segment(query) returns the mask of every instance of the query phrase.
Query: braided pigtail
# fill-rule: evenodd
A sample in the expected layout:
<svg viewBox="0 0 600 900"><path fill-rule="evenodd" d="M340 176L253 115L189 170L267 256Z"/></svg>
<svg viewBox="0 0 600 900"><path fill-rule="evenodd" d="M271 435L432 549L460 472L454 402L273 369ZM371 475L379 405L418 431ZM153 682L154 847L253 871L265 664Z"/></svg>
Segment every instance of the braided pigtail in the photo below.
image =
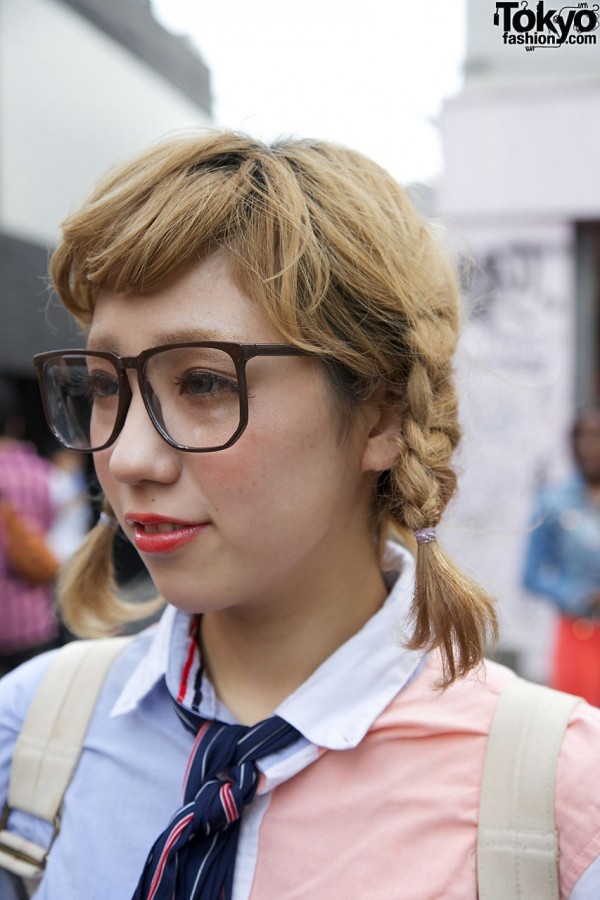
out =
<svg viewBox="0 0 600 900"><path fill-rule="evenodd" d="M393 472L396 518L415 534L417 542L416 586L412 609L414 630L408 646L413 649L440 649L443 666L443 684L447 685L480 663L488 636L497 637L497 624L493 602L486 592L460 571L442 550L437 542L435 530L456 487L456 476L449 462L460 437L449 356L440 364L444 356L439 350L446 340L453 344L451 334L439 318L437 340L432 344L429 322L420 330L418 321L408 336L414 359L407 381L402 419L402 431L398 441L400 456Z"/></svg>
<svg viewBox="0 0 600 900"><path fill-rule="evenodd" d="M119 598L114 574L113 555L113 541L119 525L105 500L99 521L90 531L83 543L67 563L61 568L57 582L58 607L62 618L69 629L78 637L100 637L118 633L124 623L140 620L152 615L165 604L161 598L141 603L132 603Z"/></svg>

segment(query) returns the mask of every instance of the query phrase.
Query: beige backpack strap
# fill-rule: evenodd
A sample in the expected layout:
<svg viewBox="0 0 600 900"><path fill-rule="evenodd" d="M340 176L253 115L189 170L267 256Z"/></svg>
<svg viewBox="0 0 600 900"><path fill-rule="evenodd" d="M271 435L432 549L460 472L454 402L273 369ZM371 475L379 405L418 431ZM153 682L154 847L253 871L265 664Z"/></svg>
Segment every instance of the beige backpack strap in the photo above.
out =
<svg viewBox="0 0 600 900"><path fill-rule="evenodd" d="M59 830L62 800L80 756L84 738L104 680L112 662L131 637L71 642L60 649L41 682L31 704L15 746L12 763L7 803L0 822L0 866L25 878L40 878L50 849L35 844L7 830L6 826L11 810L16 809L29 813L52 824L54 829L53 842Z"/></svg>
<svg viewBox="0 0 600 900"><path fill-rule="evenodd" d="M480 800L478 843L478 895L481 900L559 900L558 863L558 841L554 812L555 780L559 751L570 716L579 699L517 678L503 692L497 705L489 737Z"/></svg>

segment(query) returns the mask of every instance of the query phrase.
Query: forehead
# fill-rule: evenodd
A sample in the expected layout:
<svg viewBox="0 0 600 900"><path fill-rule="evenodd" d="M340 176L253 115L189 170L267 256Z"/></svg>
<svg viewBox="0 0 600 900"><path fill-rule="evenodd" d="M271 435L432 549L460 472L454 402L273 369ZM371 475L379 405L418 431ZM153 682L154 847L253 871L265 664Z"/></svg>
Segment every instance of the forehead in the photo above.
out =
<svg viewBox="0 0 600 900"><path fill-rule="evenodd" d="M246 295L236 284L227 260L218 254L206 260L187 267L151 292L137 295L100 290L95 307L88 338L88 347L98 349L110 349L123 354L135 354L148 347L181 341L204 340L226 340L244 343L264 343L279 342L282 338L256 302Z"/></svg>

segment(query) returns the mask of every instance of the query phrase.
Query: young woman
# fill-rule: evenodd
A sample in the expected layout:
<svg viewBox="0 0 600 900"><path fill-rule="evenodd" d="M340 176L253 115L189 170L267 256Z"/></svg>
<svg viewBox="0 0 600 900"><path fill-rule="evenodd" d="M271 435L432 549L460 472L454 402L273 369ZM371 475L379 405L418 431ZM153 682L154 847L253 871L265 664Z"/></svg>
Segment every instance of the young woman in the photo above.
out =
<svg viewBox="0 0 600 900"><path fill-rule="evenodd" d="M435 531L456 485L450 460L459 438L451 359L458 338L460 311L456 279L442 249L391 177L360 154L321 142L285 141L269 147L238 134L208 133L164 142L109 174L82 209L68 219L50 270L61 299L88 329L86 350L44 354L37 361L49 421L58 439L69 448L92 452L105 499L103 518L62 580L63 615L81 636L111 632L135 613L115 599L110 570L112 540L117 527L134 543L167 606L158 625L137 635L113 664L100 695L37 896L49 900L124 898L272 900L276 898L475 898L478 801L487 737L496 703L513 674L482 659L485 642L496 630L492 601L456 569L439 548ZM581 703L571 719L558 766L556 814L564 861L559 869L562 897L592 898L600 876L600 802L590 802L600 744L600 714ZM10 756L26 710L50 660L45 656L16 671L0 685L0 800L6 793ZM50 840L42 824L14 809L7 827L36 841ZM413 532L417 561L398 539Z"/></svg>

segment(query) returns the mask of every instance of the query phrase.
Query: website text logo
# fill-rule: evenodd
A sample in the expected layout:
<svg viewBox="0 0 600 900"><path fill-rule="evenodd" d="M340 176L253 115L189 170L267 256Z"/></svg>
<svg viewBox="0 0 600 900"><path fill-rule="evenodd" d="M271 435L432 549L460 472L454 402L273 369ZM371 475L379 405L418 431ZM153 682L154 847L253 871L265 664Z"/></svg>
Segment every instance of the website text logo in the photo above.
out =
<svg viewBox="0 0 600 900"><path fill-rule="evenodd" d="M496 2L496 11L494 15L494 24L502 29L504 44L523 44L527 50L550 47L556 48L568 44L596 44L596 35L591 33L598 29L600 22L600 6L596 3L590 8L587 3L580 3L576 6L566 6L556 9L545 9L544 0L538 2L535 11L523 0L523 2Z"/></svg>

